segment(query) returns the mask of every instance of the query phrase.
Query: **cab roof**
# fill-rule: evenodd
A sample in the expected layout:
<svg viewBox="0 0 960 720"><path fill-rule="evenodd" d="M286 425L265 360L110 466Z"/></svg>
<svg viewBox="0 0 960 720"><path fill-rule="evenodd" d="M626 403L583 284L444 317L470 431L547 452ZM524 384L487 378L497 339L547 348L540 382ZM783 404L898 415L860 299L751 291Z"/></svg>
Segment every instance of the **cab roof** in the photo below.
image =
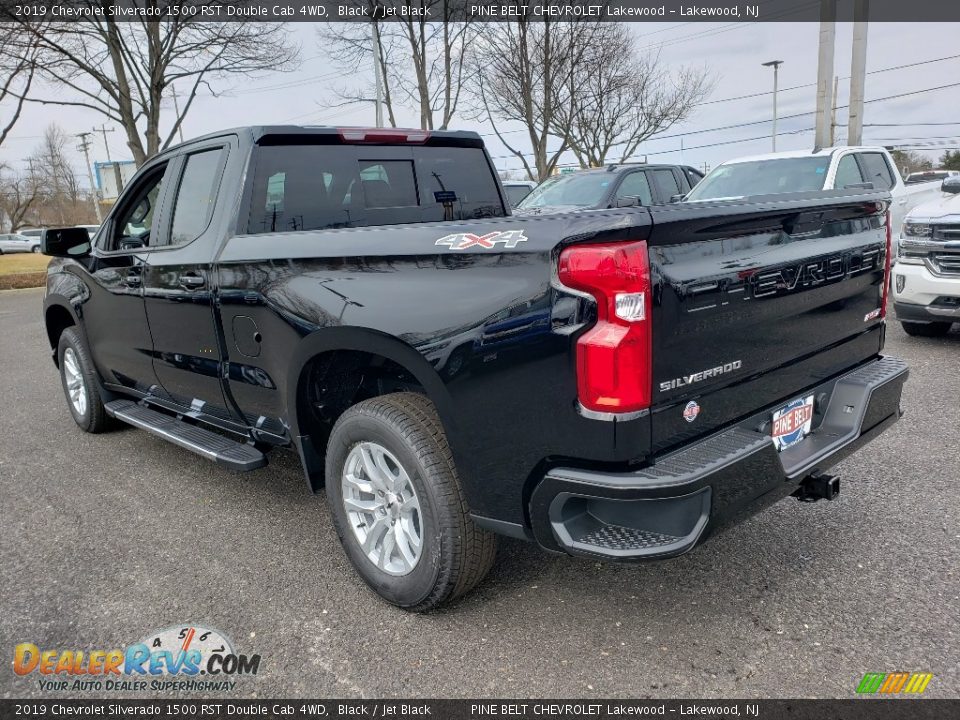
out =
<svg viewBox="0 0 960 720"><path fill-rule="evenodd" d="M197 137L166 149L165 154L195 143L230 135L236 135L256 145L283 144L355 144L458 145L472 147L484 147L481 136L473 131L426 130L407 128L384 128L340 126L282 125L260 125L229 128Z"/></svg>

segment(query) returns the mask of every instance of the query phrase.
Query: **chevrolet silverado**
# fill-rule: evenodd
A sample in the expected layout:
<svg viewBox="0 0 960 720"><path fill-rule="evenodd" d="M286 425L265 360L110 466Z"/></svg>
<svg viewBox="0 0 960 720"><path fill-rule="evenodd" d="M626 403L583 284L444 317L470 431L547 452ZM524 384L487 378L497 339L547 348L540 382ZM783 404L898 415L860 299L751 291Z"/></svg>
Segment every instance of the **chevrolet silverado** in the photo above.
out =
<svg viewBox="0 0 960 720"><path fill-rule="evenodd" d="M285 447L299 454L309 491L324 491L343 549L362 579L384 599L409 610L426 611L473 588L492 566L498 534L534 541L548 551L623 562L672 557L689 551L715 531L791 494L805 501L835 497L840 481L827 470L897 421L907 367L883 354L890 253L889 192L861 189L567 212L514 218L479 135L466 132L277 126L239 128L199 138L162 152L143 164L93 238L83 229L48 229L42 243L51 260L43 309L47 336L71 416L82 430L97 434L125 422L237 471L256 470Z"/></svg>

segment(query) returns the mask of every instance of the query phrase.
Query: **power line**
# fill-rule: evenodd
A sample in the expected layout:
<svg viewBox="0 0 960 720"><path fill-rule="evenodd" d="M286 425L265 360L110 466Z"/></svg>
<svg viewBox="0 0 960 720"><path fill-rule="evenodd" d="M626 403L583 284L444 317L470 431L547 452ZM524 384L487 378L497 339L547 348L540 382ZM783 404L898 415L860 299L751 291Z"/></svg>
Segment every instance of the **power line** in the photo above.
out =
<svg viewBox="0 0 960 720"><path fill-rule="evenodd" d="M915 67L960 58L960 55L953 55L944 57L931 59L923 61L873 70L866 73L867 75L871 75ZM696 106L705 106L745 99L749 99L771 95L773 91L765 91L755 93L714 100L705 101L697 104ZM816 87L816 83L809 83L780 89L778 92L784 92L812 87ZM841 76L841 80L849 79L849 76Z"/></svg>

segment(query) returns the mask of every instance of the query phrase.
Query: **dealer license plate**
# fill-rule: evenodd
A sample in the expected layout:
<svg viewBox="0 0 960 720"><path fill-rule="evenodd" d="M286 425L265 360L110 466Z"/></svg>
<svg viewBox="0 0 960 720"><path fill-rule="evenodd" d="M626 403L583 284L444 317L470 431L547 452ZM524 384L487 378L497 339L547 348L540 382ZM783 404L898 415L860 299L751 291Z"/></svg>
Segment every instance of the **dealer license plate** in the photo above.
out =
<svg viewBox="0 0 960 720"><path fill-rule="evenodd" d="M772 414L771 435L778 451L782 451L799 443L810 433L812 423L814 406L814 395L795 399Z"/></svg>

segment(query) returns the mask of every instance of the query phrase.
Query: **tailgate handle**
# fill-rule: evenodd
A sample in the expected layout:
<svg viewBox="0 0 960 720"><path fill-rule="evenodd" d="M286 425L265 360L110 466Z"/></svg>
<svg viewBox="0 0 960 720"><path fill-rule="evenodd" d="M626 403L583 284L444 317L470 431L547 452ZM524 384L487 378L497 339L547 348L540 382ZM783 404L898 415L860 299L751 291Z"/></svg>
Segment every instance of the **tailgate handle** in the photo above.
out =
<svg viewBox="0 0 960 720"><path fill-rule="evenodd" d="M796 235L809 235L818 233L822 230L825 223L824 218L824 213L820 212L803 212L785 218L782 224L784 232L791 236Z"/></svg>

